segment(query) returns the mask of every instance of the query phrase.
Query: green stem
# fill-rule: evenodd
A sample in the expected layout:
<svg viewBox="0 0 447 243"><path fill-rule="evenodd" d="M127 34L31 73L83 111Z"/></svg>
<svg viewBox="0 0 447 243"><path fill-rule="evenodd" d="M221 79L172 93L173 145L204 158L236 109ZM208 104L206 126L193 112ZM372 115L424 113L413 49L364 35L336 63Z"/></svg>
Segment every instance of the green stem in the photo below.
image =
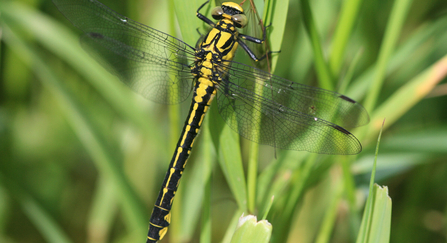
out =
<svg viewBox="0 0 447 243"><path fill-rule="evenodd" d="M209 119L205 119L203 129L203 140L206 142L202 144L203 151L202 151L205 162L203 168L203 174L205 175L209 174L210 175L206 180L204 188L203 208L201 220L200 243L211 243L211 174L211 168L212 158L211 151L212 147L211 142L211 135L209 131Z"/></svg>
<svg viewBox="0 0 447 243"><path fill-rule="evenodd" d="M256 199L256 190L258 171L259 146L257 143L251 142L250 145L249 159L248 164L248 168L247 183L248 203L247 207L249 212L254 212Z"/></svg>
<svg viewBox="0 0 447 243"><path fill-rule="evenodd" d="M315 67L317 71L317 75L319 79L319 83L320 87L330 90L334 90L333 81L333 77L324 57L320 39L312 13L308 0L300 1L301 5L303 20L305 28L308 33L311 43L314 54L315 62Z"/></svg>
<svg viewBox="0 0 447 243"><path fill-rule="evenodd" d="M411 4L413 0L397 0L394 4L386 30L378 58L376 68L375 74L370 91L367 95L364 105L367 111L372 111L375 107L378 97L382 87L386 70L391 56L394 52L395 47L401 32L404 21L406 17Z"/></svg>
<svg viewBox="0 0 447 243"><path fill-rule="evenodd" d="M330 69L334 77L338 77L343 61L345 50L354 25L357 21L358 12L363 1L361 0L346 0L341 11L340 18L335 31L331 50L331 54L329 60Z"/></svg>

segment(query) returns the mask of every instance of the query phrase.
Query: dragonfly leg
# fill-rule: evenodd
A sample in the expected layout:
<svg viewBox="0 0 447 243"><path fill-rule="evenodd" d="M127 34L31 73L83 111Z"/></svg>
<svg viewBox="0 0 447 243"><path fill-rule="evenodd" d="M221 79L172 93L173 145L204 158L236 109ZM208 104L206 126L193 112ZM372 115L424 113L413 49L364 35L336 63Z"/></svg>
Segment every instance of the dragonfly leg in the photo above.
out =
<svg viewBox="0 0 447 243"><path fill-rule="evenodd" d="M266 28L269 26L264 26L263 31L263 38L261 39L251 36L242 34L239 34L238 44L239 44L250 57L250 58L256 62L260 61L266 58L269 54L274 53L278 53L281 51L269 51L262 56L263 57L258 58L254 53L244 42L240 41L241 39L244 40L252 42L256 44L263 44L266 38Z"/></svg>
<svg viewBox="0 0 447 243"><path fill-rule="evenodd" d="M260 61L266 58L269 54L274 53L278 53L281 51L269 51L265 53L262 57L258 58L255 54L247 45L247 44L239 40L238 39L238 43L250 57L250 58L256 62Z"/></svg>
<svg viewBox="0 0 447 243"><path fill-rule="evenodd" d="M205 16L200 13L199 11L208 3L209 3L209 0L207 1L199 7L196 13L196 16L203 21L209 25L213 27L215 26L215 23L211 20Z"/></svg>

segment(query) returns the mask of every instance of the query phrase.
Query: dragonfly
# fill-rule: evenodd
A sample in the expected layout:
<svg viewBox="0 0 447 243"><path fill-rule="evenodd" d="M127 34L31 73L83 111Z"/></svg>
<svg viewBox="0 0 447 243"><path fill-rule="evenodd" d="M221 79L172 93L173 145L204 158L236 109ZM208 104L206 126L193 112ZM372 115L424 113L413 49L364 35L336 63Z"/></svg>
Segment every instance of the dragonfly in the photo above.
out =
<svg viewBox="0 0 447 243"><path fill-rule="evenodd" d="M358 154L363 149L358 139L343 127L352 128L369 123L369 115L362 106L351 98L335 92L294 82L242 63L232 61L236 50L240 45L253 61L260 61L269 54L258 58L245 42L263 44L266 36L265 31L262 39L239 33L238 29L245 27L248 21L241 6L232 2L225 2L213 9L211 14L215 22L199 12L209 1L201 5L196 12L196 16L211 27L210 31L202 37L200 42L194 47L170 35L135 21L112 10L96 0L53 0L53 2L68 20L84 32L80 42L92 55L100 60L107 60L109 71L119 77L122 82L147 99L163 104L175 104L184 101L192 94L192 102L179 140L176 147L150 218L147 243L157 242L164 237L171 222L171 208L176 191L194 142L213 99L217 101L217 108L221 116L232 129L248 140L282 149L297 150L323 154Z"/></svg>

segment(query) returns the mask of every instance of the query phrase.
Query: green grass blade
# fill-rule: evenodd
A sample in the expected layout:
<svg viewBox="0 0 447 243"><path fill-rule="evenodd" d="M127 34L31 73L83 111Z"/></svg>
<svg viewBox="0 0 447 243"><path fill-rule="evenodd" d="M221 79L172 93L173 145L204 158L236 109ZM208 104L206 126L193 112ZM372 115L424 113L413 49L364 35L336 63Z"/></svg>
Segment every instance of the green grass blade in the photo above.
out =
<svg viewBox="0 0 447 243"><path fill-rule="evenodd" d="M304 196L306 187L305 187L313 168L317 154L310 154L307 158L302 167L292 173L291 186L290 192L287 195L287 199L283 209L281 209L281 213L280 220L272 222L276 225L277 232L276 234L277 238L275 238L277 242L285 242L287 238L287 234L290 230L291 224L295 210L297 210L297 206Z"/></svg>
<svg viewBox="0 0 447 243"><path fill-rule="evenodd" d="M209 133L209 118L205 118L201 131L200 141L194 153L198 153L192 166L185 175L185 180L183 185L181 186L183 191L183 203L180 205L181 209L182 219L180 235L177 237L184 240L191 239L196 228L197 223L200 219L200 213L204 208L203 202L207 202L208 210L210 206L209 203L210 198L207 194L207 188L209 191L211 174L214 163L212 152L213 151L212 142Z"/></svg>
<svg viewBox="0 0 447 243"><path fill-rule="evenodd" d="M189 1L177 0L173 0L176 15L181 34L182 34L181 39L188 44L194 48L200 36L197 30L199 26L203 28L199 28L200 34L205 34L207 30L211 27L196 17L196 12L199 7L206 1L202 0L193 0ZM200 12L205 16L210 17L209 13L215 6L214 0L205 5Z"/></svg>
<svg viewBox="0 0 447 243"><path fill-rule="evenodd" d="M430 161L430 156L427 154L415 152L395 152L391 153L382 153L381 158L377 163L377 174L376 176L377 180L383 180L387 178L399 175L406 171L411 170L414 166L421 165ZM374 159L374 155L369 155L363 157L357 162L353 165L351 170L353 174L365 178L369 178L373 165L369 162ZM382 149L387 151L387 141L385 139L381 144Z"/></svg>
<svg viewBox="0 0 447 243"><path fill-rule="evenodd" d="M338 77L343 63L345 51L354 26L358 19L357 18L359 13L360 7L363 2L362 0L347 0L343 2L343 6L340 15L335 31L331 48L331 54L329 58L329 64L334 77Z"/></svg>
<svg viewBox="0 0 447 243"><path fill-rule="evenodd" d="M215 147L218 160L221 169L231 190L240 210L244 212L247 210L247 200L246 183L241 154L238 134L232 130L229 126L227 126L218 112L217 106L215 108L212 104L209 113L210 123L213 124L211 128L211 136Z"/></svg>
<svg viewBox="0 0 447 243"><path fill-rule="evenodd" d="M110 183L110 182L107 178L100 176L97 182L96 193L95 191L94 196L88 222L88 238L87 242L92 243L105 243L109 241L108 237L112 231L114 220L118 210L118 201L116 197L116 188L114 187L114 183Z"/></svg>
<svg viewBox="0 0 447 243"><path fill-rule="evenodd" d="M320 87L326 89L330 90L334 90L333 76L330 70L328 65L325 60L323 53L323 49L321 43L320 37L316 25L309 2L308 0L300 0L302 10L301 12L302 14L304 25L306 29L312 45L313 54L315 62L315 67L317 71L318 79Z"/></svg>
<svg viewBox="0 0 447 243"><path fill-rule="evenodd" d="M266 204L267 206L262 218L262 220L266 220L267 217L273 204L274 200L274 196L272 196L270 201L268 201L270 202Z"/></svg>
<svg viewBox="0 0 447 243"><path fill-rule="evenodd" d="M383 147L391 150L406 151L406 153L411 152L424 154L437 153L443 154L447 151L447 126L436 126L432 127L423 129L416 131L406 131L394 134L394 136L386 139L382 143Z"/></svg>
<svg viewBox="0 0 447 243"><path fill-rule="evenodd" d="M412 33L404 42L399 45L391 57L387 67L385 75L388 76L396 71L407 63L409 59L419 63L431 63L430 58L431 54L425 50L425 46L428 45L432 46L431 41L432 38L437 38L445 32L443 30L447 28L447 17L442 17L433 22L423 25ZM363 71L359 77L357 77L347 89L346 95L357 100L365 96L366 93L369 92L369 86L376 70L375 65L372 66ZM415 59L415 53L418 53L417 57ZM437 50L431 50L435 52Z"/></svg>
<svg viewBox="0 0 447 243"><path fill-rule="evenodd" d="M72 242L69 237L65 233L62 228L55 219L54 220L48 211L43 207L30 195L10 178L7 177L2 171L0 174L0 178L1 186L9 189L11 196L12 194L19 203L25 214L28 218L33 224L46 241L50 243L70 243Z"/></svg>
<svg viewBox="0 0 447 243"><path fill-rule="evenodd" d="M275 202L278 202L279 199L287 195L290 190L287 190L290 185L293 171L298 170L307 155L308 154L302 153L296 153L288 151L289 152L284 152L279 155L278 159L274 159L267 168L265 168L259 177L258 184L258 193L257 202L259 206L259 215L265 214L268 209L270 202L271 197L273 196L276 198ZM272 206L275 207L275 204Z"/></svg>
<svg viewBox="0 0 447 243"><path fill-rule="evenodd" d="M271 25L276 27L272 29L270 28L265 29L268 33L266 42L269 43L272 50L279 50L281 45L285 29L287 15L283 13L287 13L289 4L288 1L271 1L267 1L264 7L263 21L264 25ZM259 154L259 145L256 143L251 143L250 146L248 163L247 182L247 192L248 208L249 212L255 211L256 193L258 189L257 185ZM270 72L274 72L278 59L278 55L273 55L269 60L271 64ZM252 127L252 129L260 130L260 127ZM260 91L261 86L257 86L258 94Z"/></svg>
<svg viewBox="0 0 447 243"><path fill-rule="evenodd" d="M391 218L391 206L392 204L391 199L388 194L388 187L381 187L375 183L373 190L369 197L371 200L372 205L371 211L365 212L362 222L362 227L356 242L359 243L385 243L389 242L390 238Z"/></svg>
<svg viewBox="0 0 447 243"><path fill-rule="evenodd" d="M389 242L391 221L391 199L388 195L388 191L387 187L382 188L374 183L376 170L376 166L379 148L383 127L384 121L383 121L381 130L380 130L375 153L375 158L371 175L369 191L369 196L364 211L359 233L357 239L356 243L384 243Z"/></svg>
<svg viewBox="0 0 447 243"><path fill-rule="evenodd" d="M256 197L257 187L258 172L259 152L259 144L255 143L251 143L250 145L247 174L247 207L249 212L254 212L255 208ZM253 129L257 129L259 132L259 128L251 128Z"/></svg>
<svg viewBox="0 0 447 243"><path fill-rule="evenodd" d="M361 57L362 57L363 49L360 49L356 54L353 59L346 74L343 79L340 83L340 88L339 86L338 92L342 94L347 92L346 91L346 90L351 81L358 63Z"/></svg>
<svg viewBox="0 0 447 243"><path fill-rule="evenodd" d="M203 185L204 192L201 222L200 239L201 243L212 243L211 224L211 194L212 190L211 183L211 177L212 163L215 161L212 155L212 142L210 133L209 128L209 118L204 121L203 141L204 139L202 150L203 148L203 155L202 159L205 161L205 165L203 167L204 180Z"/></svg>
<svg viewBox="0 0 447 243"><path fill-rule="evenodd" d="M142 106L137 104L134 94L114 76L108 72L98 63L89 56L81 47L79 43L79 35L75 34L66 27L55 21L30 9L24 5L18 3L8 4L5 3L3 7L9 10L4 12L15 22L21 27L32 34L35 39L44 47L54 53L85 77L88 82L97 89L110 104L124 117L135 124L149 137L160 137L158 129L152 129L155 125L150 116L146 116ZM165 146L159 146L163 151Z"/></svg>
<svg viewBox="0 0 447 243"><path fill-rule="evenodd" d="M227 228L225 232L225 234L221 242L224 243L230 243L232 238L234 234L234 230L236 227L238 223L239 218L243 215L243 211L240 209L239 208L236 212L235 211L228 227Z"/></svg>
<svg viewBox="0 0 447 243"><path fill-rule="evenodd" d="M403 23L406 18L407 14L413 0L396 0L393 7L387 26L385 34L383 40L378 58L377 63L373 81L365 101L364 106L366 110L370 111L374 110L380 92L382 88L383 83L385 74L390 58L393 53L402 29Z"/></svg>
<svg viewBox="0 0 447 243"><path fill-rule="evenodd" d="M371 137L376 132L380 129L381 120L386 116L387 122L384 127L387 127L393 124L412 107L422 99L440 82L447 76L447 55L441 59L417 76L401 87L390 97L377 108L371 119L372 129L369 129L367 137Z"/></svg>
<svg viewBox="0 0 447 243"><path fill-rule="evenodd" d="M284 36L286 24L289 5L289 0L276 1L272 0L267 0L264 9L264 14L263 18L265 26L271 25L271 27L267 27L267 40L270 47L272 51L277 51L281 50L281 48ZM270 59L271 63L271 70L272 74L275 71L278 59L281 56L277 54L273 54Z"/></svg>
<svg viewBox="0 0 447 243"><path fill-rule="evenodd" d="M342 185L344 184L340 183L339 182L335 188L335 195L334 195L330 204L325 213L323 220L322 225L318 234L315 241L317 243L324 243L329 242L331 236L333 232L337 217L338 210L343 194Z"/></svg>
<svg viewBox="0 0 447 243"><path fill-rule="evenodd" d="M228 184L236 200L238 205L243 211L247 211L247 198L245 178L242 162L242 160L239 142L239 138L235 132L228 126L225 126L220 137L220 145L217 152L221 168L226 178Z"/></svg>
<svg viewBox="0 0 447 243"><path fill-rule="evenodd" d="M34 51L11 32L7 31L5 27L5 39L10 46L14 48L19 52L25 52L25 56L29 56L33 62L33 66L36 73L42 82L55 96L58 100L70 123L81 141L96 163L96 165L100 171L110 177L117 188L118 193L122 201L121 201L129 223L132 228L138 229L146 223L145 210L123 173L122 169L111 150L106 144L99 130L90 119L91 119L77 102L74 96L46 65L42 58L37 55L38 52ZM14 14L17 9L11 7L9 13Z"/></svg>

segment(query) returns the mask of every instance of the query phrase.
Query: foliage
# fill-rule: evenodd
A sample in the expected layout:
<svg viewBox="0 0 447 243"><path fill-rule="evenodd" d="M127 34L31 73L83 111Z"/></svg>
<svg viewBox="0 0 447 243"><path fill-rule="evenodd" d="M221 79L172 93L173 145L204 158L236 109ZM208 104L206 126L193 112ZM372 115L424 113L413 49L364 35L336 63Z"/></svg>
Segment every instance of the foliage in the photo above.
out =
<svg viewBox="0 0 447 243"><path fill-rule="evenodd" d="M390 242L445 242L447 237L446 214L447 190L447 126L445 80L447 72L447 3L441 0L425 1L397 0L393 1L325 0L281 1L256 1L257 10L267 25L269 49L282 52L272 55L268 65L275 74L298 82L336 90L364 104L372 118L370 124L352 131L362 142L365 150L357 156L333 156L309 154L305 152L274 150L242 139L224 124L216 109L212 108L190 158L174 204L172 224L164 242L229 242L243 212L261 216L266 215L273 228L271 242L353 242L359 233L372 169L375 143L384 117L386 121L377 163L376 183L388 186L393 203ZM150 213L166 170L189 104L170 106L155 104L135 94L92 59L79 45L79 32L57 10L51 1L0 1L1 46L0 85L0 242L144 242ZM202 1L129 1L103 0L104 4L120 13L160 30L180 37L192 46L205 29L203 23L194 16ZM243 51L238 51L238 61L250 63ZM260 26L253 21L249 26L255 32L260 33ZM203 11L210 11L212 4Z"/></svg>

